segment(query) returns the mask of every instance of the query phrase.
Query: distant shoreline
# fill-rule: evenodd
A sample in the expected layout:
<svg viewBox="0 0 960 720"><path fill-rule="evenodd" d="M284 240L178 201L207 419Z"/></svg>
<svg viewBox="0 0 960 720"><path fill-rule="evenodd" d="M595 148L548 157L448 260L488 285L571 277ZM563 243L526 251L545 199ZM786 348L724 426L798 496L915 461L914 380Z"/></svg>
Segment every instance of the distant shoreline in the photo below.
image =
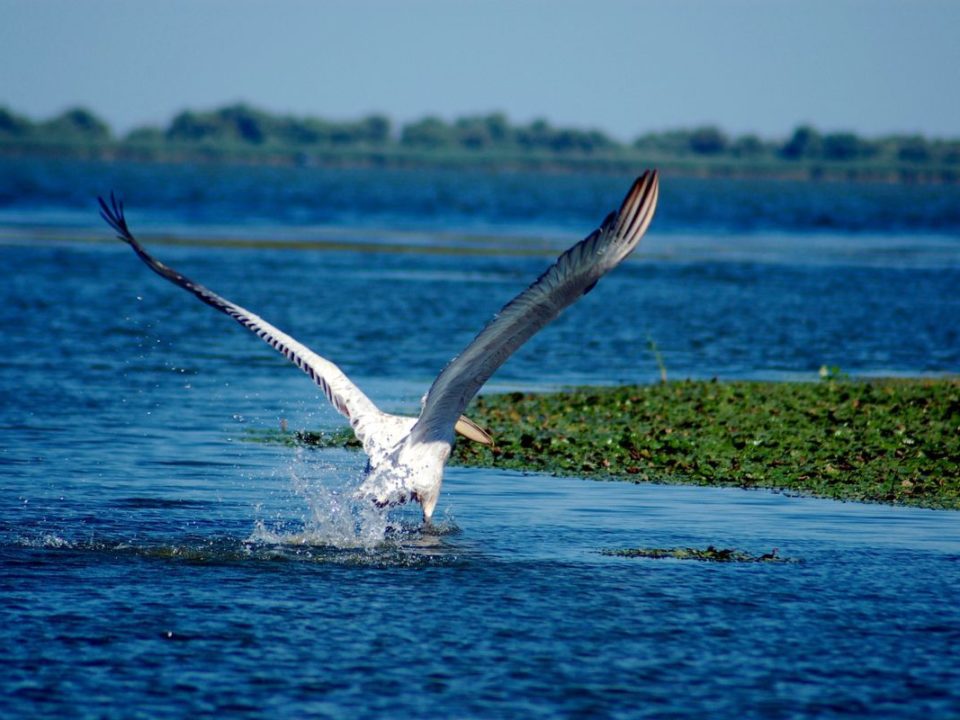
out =
<svg viewBox="0 0 960 720"><path fill-rule="evenodd" d="M754 162L721 158L705 160L676 158L633 151L608 155L598 153L587 156L564 157L543 153L501 153L469 151L412 151L401 148L309 151L276 148L140 146L121 142L84 145L65 143L12 144L0 142L0 158L80 160L110 162L324 168L440 169L506 172L618 174L630 175L648 167L657 167L666 175L682 177L842 182L960 184L960 167L922 167L893 164L810 161L793 162L779 161Z"/></svg>
<svg viewBox="0 0 960 720"><path fill-rule="evenodd" d="M450 168L498 172L603 173L631 175L652 165L677 176L911 183L960 183L960 139L941 139L909 134L866 139L852 132L822 132L809 125L798 126L787 139L765 139L751 134L732 136L712 125L647 133L624 143L599 130L554 126L542 119L516 125L500 112L462 117L450 122L432 115L398 127L385 115L373 115L349 121L279 115L241 104L200 112L182 111L166 127L146 126L118 136L103 119L81 107L38 122L0 106L0 157L85 159L106 162L176 163L316 167Z"/></svg>

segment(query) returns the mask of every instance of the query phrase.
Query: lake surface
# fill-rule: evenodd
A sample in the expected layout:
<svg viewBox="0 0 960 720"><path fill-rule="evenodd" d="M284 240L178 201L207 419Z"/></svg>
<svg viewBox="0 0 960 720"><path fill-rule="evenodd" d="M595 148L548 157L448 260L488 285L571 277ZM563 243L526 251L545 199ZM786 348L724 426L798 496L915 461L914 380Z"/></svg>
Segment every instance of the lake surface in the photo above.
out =
<svg viewBox="0 0 960 720"><path fill-rule="evenodd" d="M306 378L235 324L153 275L100 224L95 194L122 190L132 228L161 259L288 331L339 365L386 410L412 413L436 373L500 307L617 205L631 178L288 168L214 168L0 160L0 333L0 598L4 654L0 714L16 717L168 717L580 716L639 717L960 717L960 516L954 513L835 503L768 493L608 483L456 468L448 470L436 532L424 533L412 507L382 517L350 501L365 461L357 452L297 450L252 442L258 431L277 427L331 429L343 425ZM660 210L639 252L507 363L485 391L656 381L659 371L648 344L655 341L672 378L815 379L822 364L865 376L956 373L960 367L960 188L694 180L663 180ZM602 550L711 545L762 554L776 547L784 563L724 564L609 557Z"/></svg>

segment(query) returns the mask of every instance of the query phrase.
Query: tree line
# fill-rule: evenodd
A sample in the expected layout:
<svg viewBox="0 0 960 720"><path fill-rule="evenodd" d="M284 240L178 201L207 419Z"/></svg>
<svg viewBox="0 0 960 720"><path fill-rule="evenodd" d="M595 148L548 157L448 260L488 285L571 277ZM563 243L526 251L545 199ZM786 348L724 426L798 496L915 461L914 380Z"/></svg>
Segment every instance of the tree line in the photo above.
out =
<svg viewBox="0 0 960 720"><path fill-rule="evenodd" d="M804 124L796 127L788 138L781 140L764 140L752 133L731 137L715 126L704 126L693 129L646 134L636 139L632 145L638 149L670 155L686 155L713 156L749 159L776 158L788 161L819 160L832 162L867 161L882 161L903 163L960 165L960 140L929 139L921 135L893 135L877 138L864 138L852 132L822 133L813 126Z"/></svg>
<svg viewBox="0 0 960 720"><path fill-rule="evenodd" d="M809 125L800 125L785 139L771 140L748 134L732 136L713 125L643 134L629 143L619 142L600 130L556 127L541 118L525 124L514 124L502 113L471 115L448 121L432 115L397 127L387 116L375 113L354 121L335 121L318 118L274 114L243 104L233 104L210 111L182 111L166 126L141 126L118 138L107 122L86 108L77 107L38 122L0 106L0 147L33 144L113 145L122 148L187 148L191 147L256 148L291 151L354 149L367 150L408 149L423 152L457 151L466 153L541 154L570 157L641 155L657 158L747 161L825 161L833 163L882 162L909 165L960 166L960 140L933 139L918 135L895 135L867 139L851 132L823 133Z"/></svg>

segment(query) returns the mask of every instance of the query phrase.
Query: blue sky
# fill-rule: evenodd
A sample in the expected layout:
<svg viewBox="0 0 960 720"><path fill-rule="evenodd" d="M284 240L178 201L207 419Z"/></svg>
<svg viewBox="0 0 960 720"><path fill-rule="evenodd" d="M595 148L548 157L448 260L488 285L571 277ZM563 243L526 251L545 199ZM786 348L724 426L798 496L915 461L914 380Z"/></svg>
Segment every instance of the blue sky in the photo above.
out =
<svg viewBox="0 0 960 720"><path fill-rule="evenodd" d="M936 136L960 137L960 2L949 0L565 0L356 0L255 2L251 0L0 0L0 103L39 119L76 104L86 105L123 132L141 124L164 124L182 108L207 109L242 100L272 111L347 119L378 110L401 122L435 113L445 118L500 109L519 122L542 116L561 126L598 127L624 140L646 131L714 123L734 133L755 132L767 137L783 137L799 122L810 122L825 130L854 130L867 135L917 131Z"/></svg>

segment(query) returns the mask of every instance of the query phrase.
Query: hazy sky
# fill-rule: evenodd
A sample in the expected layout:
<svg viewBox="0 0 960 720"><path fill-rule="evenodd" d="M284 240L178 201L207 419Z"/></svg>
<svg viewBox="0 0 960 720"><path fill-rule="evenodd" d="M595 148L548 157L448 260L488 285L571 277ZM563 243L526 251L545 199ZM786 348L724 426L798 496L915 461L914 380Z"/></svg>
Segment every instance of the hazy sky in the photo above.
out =
<svg viewBox="0 0 960 720"><path fill-rule="evenodd" d="M600 128L624 140L645 131L715 123L734 133L753 131L768 137L784 137L798 122L810 122L825 130L851 129L868 135L918 131L937 136L960 137L960 3L956 0L526 0L273 0L269 2L239 0L0 0L0 103L37 119L81 103L124 131L141 124L165 124L179 109L207 109L240 100L274 111L348 119L379 110L402 122L430 113L449 118L468 113L502 110L517 122L544 116L556 124Z"/></svg>

